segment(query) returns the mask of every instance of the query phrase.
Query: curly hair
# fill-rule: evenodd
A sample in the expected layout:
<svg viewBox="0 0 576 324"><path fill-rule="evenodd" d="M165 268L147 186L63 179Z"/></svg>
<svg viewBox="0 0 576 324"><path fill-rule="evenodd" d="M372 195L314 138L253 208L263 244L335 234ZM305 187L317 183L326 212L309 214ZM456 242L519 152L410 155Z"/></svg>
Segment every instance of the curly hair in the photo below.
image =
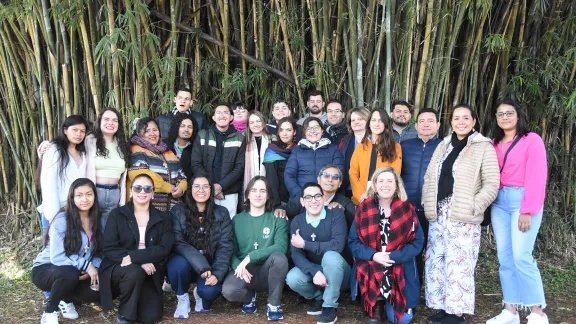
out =
<svg viewBox="0 0 576 324"><path fill-rule="evenodd" d="M170 125L167 138L166 139L166 144L172 149L177 139L180 126L183 120L189 119L192 123L193 128L191 137L189 142L193 143L199 131L198 126L196 119L192 116L188 114L184 113L177 113L173 119Z"/></svg>
<svg viewBox="0 0 576 324"><path fill-rule="evenodd" d="M185 223L186 229L184 235L186 242L190 243L192 246L197 247L202 246L206 252L205 255L209 255L210 249L210 230L215 218L214 213L215 206L213 193L214 193L213 185L207 177L198 177L193 179L189 182L188 189L184 198L184 202L186 209L186 219ZM201 214L192 195L192 187L195 180L200 178L204 178L207 179L210 186L210 193L209 198L206 202L205 214L204 219L200 221ZM203 224L204 231L200 233L200 228Z"/></svg>
<svg viewBox="0 0 576 324"><path fill-rule="evenodd" d="M125 166L128 167L131 153L127 142L125 137L124 126L122 116L119 111L114 108L110 107L105 107L100 113L97 118L96 124L94 128L94 135L96 139L97 156L107 157L109 152L106 146L106 142L103 134L101 129L101 125L103 114L108 111L112 112L116 115L118 122L118 129L114 137L118 146L118 150L125 162Z"/></svg>

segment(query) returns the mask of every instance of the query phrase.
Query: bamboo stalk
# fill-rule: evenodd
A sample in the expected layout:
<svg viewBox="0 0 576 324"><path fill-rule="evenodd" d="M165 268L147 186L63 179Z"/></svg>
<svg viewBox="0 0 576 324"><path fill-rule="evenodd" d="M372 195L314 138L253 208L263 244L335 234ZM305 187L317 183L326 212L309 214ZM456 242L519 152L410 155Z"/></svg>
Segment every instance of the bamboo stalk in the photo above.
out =
<svg viewBox="0 0 576 324"><path fill-rule="evenodd" d="M83 15L82 15L80 19L80 27L82 36L82 40L86 61L86 65L88 70L88 74L90 82L90 86L94 103L95 110L96 114L100 114L100 103L96 86L96 82L95 77L94 68L89 40L88 39L88 35Z"/></svg>

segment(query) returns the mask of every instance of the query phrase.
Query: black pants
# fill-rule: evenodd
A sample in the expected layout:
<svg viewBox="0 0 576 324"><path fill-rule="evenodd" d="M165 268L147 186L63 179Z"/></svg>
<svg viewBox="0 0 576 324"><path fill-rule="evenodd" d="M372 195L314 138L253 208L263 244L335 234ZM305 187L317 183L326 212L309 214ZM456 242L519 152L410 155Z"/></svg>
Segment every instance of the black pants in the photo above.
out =
<svg viewBox="0 0 576 324"><path fill-rule="evenodd" d="M239 302L246 304L250 303L254 291L261 292L268 292L268 303L274 306L279 306L281 299L286 277L288 270L288 261L286 255L282 253L276 252L270 255L262 265L248 264L247 269L253 276L250 283L247 283L242 279L236 277L233 270L229 272L224 281L222 289L222 294L228 301Z"/></svg>
<svg viewBox="0 0 576 324"><path fill-rule="evenodd" d="M422 284L424 279L425 263L425 258L427 246L429 226L429 223L425 216L424 211L417 211L417 216L423 230L424 236L424 241L423 248L419 255L416 258L417 263L420 282Z"/></svg>
<svg viewBox="0 0 576 324"><path fill-rule="evenodd" d="M111 282L113 298L119 297L119 306L118 315L122 318L131 321L139 321L145 323L155 323L161 320L163 313L163 296L159 294L154 285L153 279L141 268L141 265L133 264L124 267L118 266L114 267L111 277Z"/></svg>
<svg viewBox="0 0 576 324"><path fill-rule="evenodd" d="M54 312L59 310L58 305L61 300L68 303L72 302L81 303L95 303L99 302L100 296L98 291L95 291L90 288L91 279L79 280L81 274L79 270L72 266L58 266L51 264L43 264L32 268L32 281L37 287L43 291L50 291L50 295L44 312Z"/></svg>

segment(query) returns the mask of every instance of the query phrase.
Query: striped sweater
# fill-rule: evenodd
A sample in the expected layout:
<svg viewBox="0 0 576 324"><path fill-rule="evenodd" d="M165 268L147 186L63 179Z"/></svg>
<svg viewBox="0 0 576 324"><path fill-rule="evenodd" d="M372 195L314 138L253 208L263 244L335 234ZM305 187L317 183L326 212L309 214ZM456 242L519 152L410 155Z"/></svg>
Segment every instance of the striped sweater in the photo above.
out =
<svg viewBox="0 0 576 324"><path fill-rule="evenodd" d="M159 155L134 143L131 147L131 155L130 166L128 170L127 188L126 192L131 192L131 184L134 178L140 174L147 174L154 180L154 197L152 200L152 205L162 211L168 211L177 203L181 200L171 196L171 190L172 186L179 186L184 192L187 188L187 182L183 171L180 166L179 160L175 154L170 150L166 150L163 155Z"/></svg>

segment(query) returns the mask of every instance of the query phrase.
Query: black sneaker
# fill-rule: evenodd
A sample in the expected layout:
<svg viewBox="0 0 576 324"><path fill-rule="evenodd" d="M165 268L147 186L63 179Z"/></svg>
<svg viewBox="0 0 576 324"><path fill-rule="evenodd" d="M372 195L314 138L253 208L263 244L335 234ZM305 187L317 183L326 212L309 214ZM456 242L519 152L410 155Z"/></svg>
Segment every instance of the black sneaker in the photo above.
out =
<svg viewBox="0 0 576 324"><path fill-rule="evenodd" d="M438 323L445 324L467 324L467 321L465 317L463 316L459 316L452 314L447 314L446 316L439 321L438 322Z"/></svg>
<svg viewBox="0 0 576 324"><path fill-rule="evenodd" d="M336 323L337 320L336 309L332 307L323 307L321 313L321 314L317 322L317 324L331 324Z"/></svg>
<svg viewBox="0 0 576 324"><path fill-rule="evenodd" d="M445 311L446 310L441 310L436 313L428 317L427 318L428 321L433 323L437 323L438 322L442 319L448 315Z"/></svg>
<svg viewBox="0 0 576 324"><path fill-rule="evenodd" d="M313 304L308 308L307 313L309 315L320 315L323 313L323 309L322 304L323 304L323 300L322 299L320 300L313 300Z"/></svg>

